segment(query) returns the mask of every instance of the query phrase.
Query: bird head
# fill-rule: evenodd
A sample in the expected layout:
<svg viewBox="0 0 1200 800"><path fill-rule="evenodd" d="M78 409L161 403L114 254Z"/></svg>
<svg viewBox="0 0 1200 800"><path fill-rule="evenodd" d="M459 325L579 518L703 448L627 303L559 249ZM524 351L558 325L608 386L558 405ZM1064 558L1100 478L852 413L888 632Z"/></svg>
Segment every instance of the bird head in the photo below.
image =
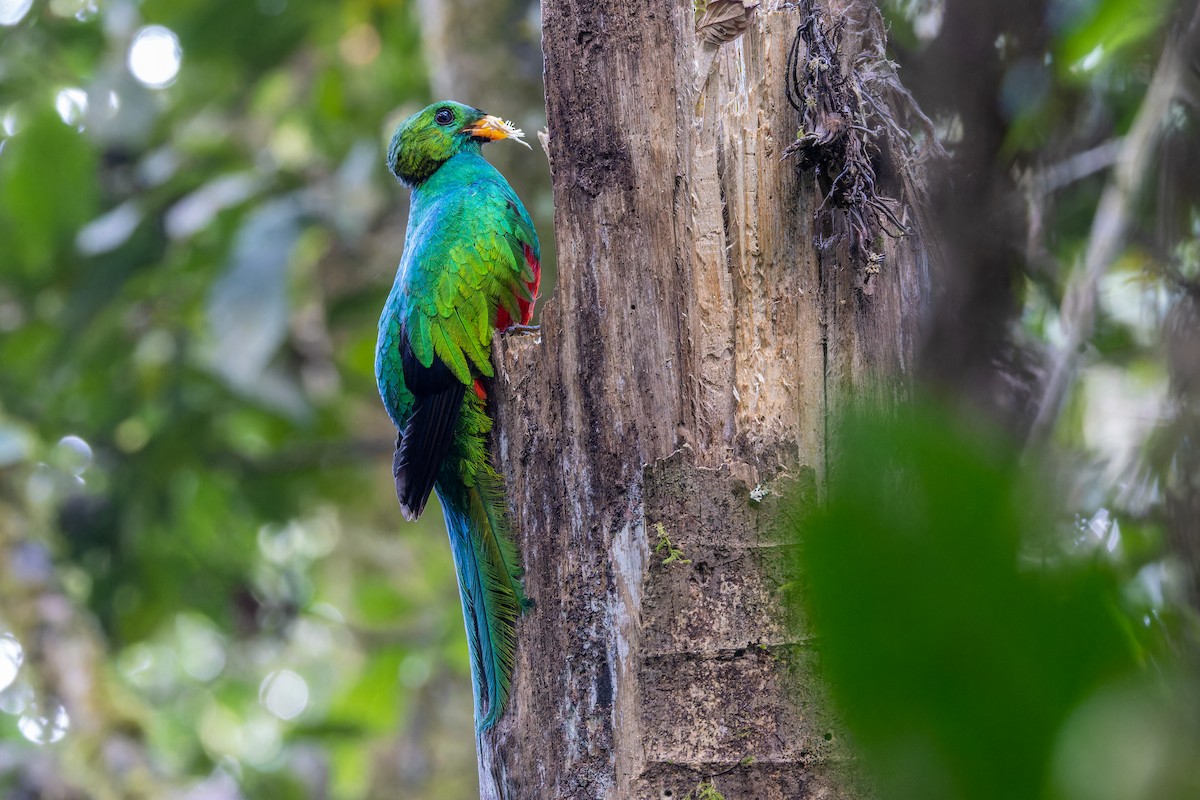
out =
<svg viewBox="0 0 1200 800"><path fill-rule="evenodd" d="M388 150L387 159L389 170L404 184L410 186L418 185L434 173L441 164L459 153L473 150L477 153L481 145L489 141L511 138L529 147L523 140L523 132L510 123L472 107L451 101L442 101L431 105L402 122L394 133Z"/></svg>

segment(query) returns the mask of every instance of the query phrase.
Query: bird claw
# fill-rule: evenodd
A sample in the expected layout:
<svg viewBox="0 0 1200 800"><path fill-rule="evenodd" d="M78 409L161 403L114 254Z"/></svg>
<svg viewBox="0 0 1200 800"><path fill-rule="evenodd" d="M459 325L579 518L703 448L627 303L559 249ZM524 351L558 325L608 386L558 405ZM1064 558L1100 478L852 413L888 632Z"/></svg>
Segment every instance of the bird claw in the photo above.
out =
<svg viewBox="0 0 1200 800"><path fill-rule="evenodd" d="M501 335L505 337L512 335L516 335L535 334L540 332L540 325L531 325L513 324L501 331Z"/></svg>

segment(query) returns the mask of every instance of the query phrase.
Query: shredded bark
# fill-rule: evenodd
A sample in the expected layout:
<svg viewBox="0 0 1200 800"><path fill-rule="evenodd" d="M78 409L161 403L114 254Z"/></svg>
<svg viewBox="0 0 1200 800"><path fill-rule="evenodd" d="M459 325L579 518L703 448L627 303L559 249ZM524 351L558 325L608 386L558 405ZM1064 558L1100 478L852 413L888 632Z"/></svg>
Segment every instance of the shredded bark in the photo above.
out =
<svg viewBox="0 0 1200 800"><path fill-rule="evenodd" d="M759 0L702 0L696 3L697 18L697 31L704 40L715 46L731 41L744 33L753 17L754 12L759 4Z"/></svg>
<svg viewBox="0 0 1200 800"><path fill-rule="evenodd" d="M883 156L883 145L890 140L906 160L917 152L913 139L896 120L883 96L897 97L907 110L926 131L926 140L937 146L930 124L895 77L895 67L884 55L877 11L861 22L868 44L846 72L841 65L840 48L847 17L826 26L812 0L800 0L802 19L790 48L786 71L786 97L802 117L796 140L784 150L784 157L796 156L799 168L813 172L824 196L816 215L842 213L850 235L850 252L870 274L878 272L884 255L871 247L877 231L895 239L910 232L903 220L903 203L880 192L877 170ZM825 239L818 236L818 246L825 246L841 238L838 234Z"/></svg>

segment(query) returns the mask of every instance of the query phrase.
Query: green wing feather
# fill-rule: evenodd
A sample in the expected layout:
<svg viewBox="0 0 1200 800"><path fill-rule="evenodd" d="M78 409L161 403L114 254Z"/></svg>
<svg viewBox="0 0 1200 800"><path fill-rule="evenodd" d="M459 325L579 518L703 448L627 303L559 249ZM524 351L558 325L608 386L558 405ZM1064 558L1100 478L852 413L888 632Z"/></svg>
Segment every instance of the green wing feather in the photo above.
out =
<svg viewBox="0 0 1200 800"><path fill-rule="evenodd" d="M496 308L503 307L515 317L518 297L530 299L527 283L533 276L523 254L523 246L536 247L536 237L526 215L503 193L461 191L443 200L437 210L439 230L419 243L420 251L413 254L412 269L418 271L410 279L411 295L404 324L410 332L411 346L419 362L427 367L435 356L445 362L459 380L468 385L474 381L472 373L491 378L490 346Z"/></svg>

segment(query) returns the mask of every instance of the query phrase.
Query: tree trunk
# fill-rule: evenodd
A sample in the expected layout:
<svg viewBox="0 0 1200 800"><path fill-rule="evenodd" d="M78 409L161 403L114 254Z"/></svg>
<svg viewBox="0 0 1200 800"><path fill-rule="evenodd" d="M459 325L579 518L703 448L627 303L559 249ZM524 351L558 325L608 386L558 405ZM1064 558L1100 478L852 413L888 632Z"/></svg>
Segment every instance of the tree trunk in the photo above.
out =
<svg viewBox="0 0 1200 800"><path fill-rule="evenodd" d="M854 386L909 366L926 283L920 237L880 238L883 264L850 257L849 235L822 250L813 240L845 227L822 210L820 188L782 153L795 138L800 117L785 99L786 57L806 10L763 5L743 35L718 46L700 40L691 4L628 3L611 0L544 0L543 29L559 278L538 337L507 338L498 345L497 442L534 609L520 621L514 687L507 715L479 741L483 798L683 799L707 781L726 798L852 797L838 725L826 712L814 667L818 651L781 613L787 538L774 513L783 491L797 485L811 498L823 479L830 407ZM840 54L843 70L881 28L870 3L825 1L819 29L849 18ZM884 175L897 194L915 184L913 175Z"/></svg>

